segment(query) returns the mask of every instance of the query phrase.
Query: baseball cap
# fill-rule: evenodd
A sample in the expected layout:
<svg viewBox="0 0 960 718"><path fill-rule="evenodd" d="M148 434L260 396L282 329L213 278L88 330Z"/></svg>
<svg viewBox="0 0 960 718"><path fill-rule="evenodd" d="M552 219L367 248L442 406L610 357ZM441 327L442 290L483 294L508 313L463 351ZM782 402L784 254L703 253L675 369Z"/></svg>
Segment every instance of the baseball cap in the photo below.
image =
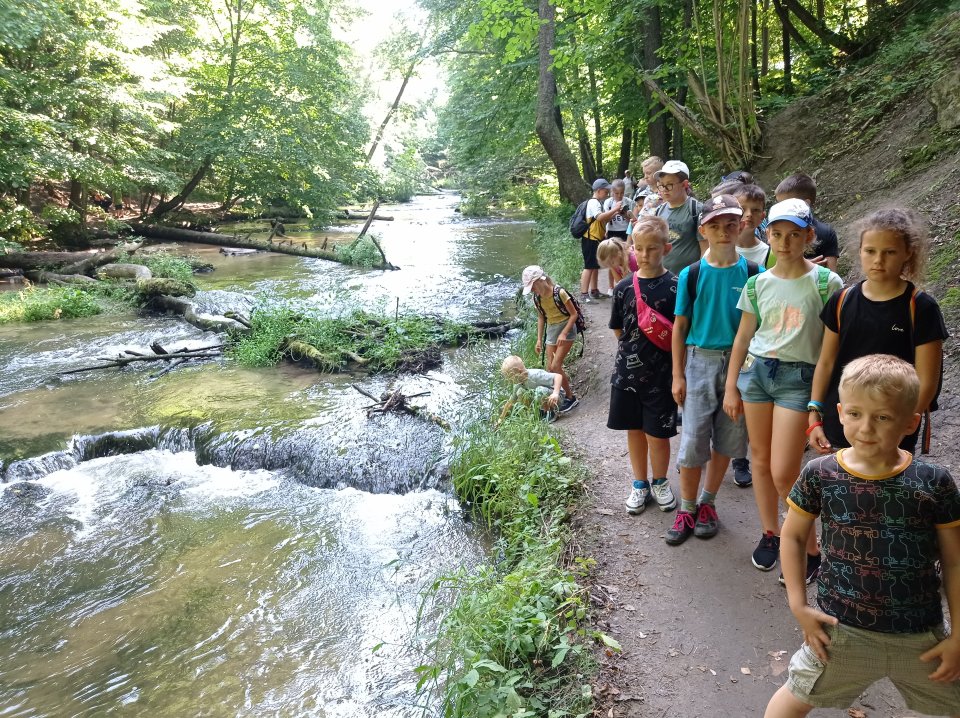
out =
<svg viewBox="0 0 960 718"><path fill-rule="evenodd" d="M598 178L593 182L592 186L592 190L595 191L602 189L609 189L611 185L607 180L602 178Z"/></svg>
<svg viewBox="0 0 960 718"><path fill-rule="evenodd" d="M812 223L812 213L810 207L804 200L796 198L791 198L775 204L771 208L768 214L768 224L778 221L789 221L802 228L806 228Z"/></svg>
<svg viewBox="0 0 960 718"><path fill-rule="evenodd" d="M708 200L703 203L699 218L699 224L702 225L708 222L715 217L723 215L731 215L742 216L743 212L742 208L738 201L734 196L727 194L720 194Z"/></svg>
<svg viewBox="0 0 960 718"><path fill-rule="evenodd" d="M684 162L676 160L670 160L665 163L661 169L654 174L654 179L659 179L662 175L671 174L681 174L688 180L690 175L688 167Z"/></svg>
<svg viewBox="0 0 960 718"><path fill-rule="evenodd" d="M547 276L542 267L536 265L532 265L525 268L522 273L523 294L529 294L535 281L539 279Z"/></svg>

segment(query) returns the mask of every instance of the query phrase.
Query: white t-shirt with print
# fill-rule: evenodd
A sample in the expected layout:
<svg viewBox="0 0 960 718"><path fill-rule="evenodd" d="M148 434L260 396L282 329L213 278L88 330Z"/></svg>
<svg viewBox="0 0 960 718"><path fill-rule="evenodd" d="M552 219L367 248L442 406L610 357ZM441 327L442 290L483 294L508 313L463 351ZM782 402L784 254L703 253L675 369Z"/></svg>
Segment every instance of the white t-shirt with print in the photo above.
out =
<svg viewBox="0 0 960 718"><path fill-rule="evenodd" d="M756 297L761 323L749 346L749 352L757 357L774 358L787 362L804 362L815 365L819 358L824 329L820 316L824 304L818 288L818 267L814 267L810 272L796 279L781 279L771 271L763 272L756 277ZM830 296L843 287L843 280L831 270L828 281L826 297ZM754 308L744 287L737 306L742 311L754 314Z"/></svg>
<svg viewBox="0 0 960 718"><path fill-rule="evenodd" d="M634 202L625 195L622 200L622 204L620 212L614 215L606 226L607 232L616 231L625 232L628 228L630 220L628 214L633 208ZM612 196L605 200L603 207L604 212L611 210L616 202Z"/></svg>

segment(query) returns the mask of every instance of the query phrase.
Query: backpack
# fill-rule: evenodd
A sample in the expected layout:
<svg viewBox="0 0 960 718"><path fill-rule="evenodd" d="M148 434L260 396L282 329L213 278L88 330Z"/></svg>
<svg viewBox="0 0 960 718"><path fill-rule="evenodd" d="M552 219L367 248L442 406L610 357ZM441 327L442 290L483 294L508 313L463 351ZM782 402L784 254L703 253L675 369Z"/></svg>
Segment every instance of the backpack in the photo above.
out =
<svg viewBox="0 0 960 718"><path fill-rule="evenodd" d="M569 229L572 236L577 239L581 239L590 227L590 223L587 218L587 207L590 200L589 199L582 202L578 205L569 222Z"/></svg>
<svg viewBox="0 0 960 718"><path fill-rule="evenodd" d="M568 292L569 298L577 312L577 318L575 324L579 333L583 333L586 328L586 324L583 312L580 305L576 299ZM561 286L555 285L553 291L553 300L558 310L565 316L569 317L570 314L560 296ZM540 297L534 294L533 298L534 304L539 314L546 320L546 314L541 305Z"/></svg>
<svg viewBox="0 0 960 718"><path fill-rule="evenodd" d="M700 271L700 266L701 260L697 260L694 264L689 265L686 286L689 299L690 311L689 321L691 328L693 323L693 310L695 301L697 294L697 288ZM750 278L760 273L760 266L750 260L744 258L746 262L747 268L748 284Z"/></svg>
<svg viewBox="0 0 960 718"><path fill-rule="evenodd" d="M822 306L825 305L830 296L829 289L829 285L830 269L818 265L817 284ZM756 291L756 283L758 275L753 275L748 278L745 291L754 311L757 322L757 329L761 324L761 319L758 307L758 303Z"/></svg>
<svg viewBox="0 0 960 718"><path fill-rule="evenodd" d="M921 454L929 453L932 429L931 422L931 412L939 409L937 400L942 389L943 377L943 366L941 362L940 377L936 393L932 400L929 409L923 414L923 430L921 436ZM910 329L909 334L913 347L913 337L916 309L917 296L922 292L914 286L911 296L909 306ZM857 286L842 289L838 298L836 313L837 333L839 336L841 324L841 312L848 292Z"/></svg>

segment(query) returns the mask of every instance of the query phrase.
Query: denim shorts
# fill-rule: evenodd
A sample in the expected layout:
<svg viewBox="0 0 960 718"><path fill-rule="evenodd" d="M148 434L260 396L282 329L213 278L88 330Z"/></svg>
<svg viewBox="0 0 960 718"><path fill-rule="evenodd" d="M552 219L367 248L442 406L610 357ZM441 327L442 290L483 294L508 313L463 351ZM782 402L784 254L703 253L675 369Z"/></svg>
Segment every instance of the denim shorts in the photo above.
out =
<svg viewBox="0 0 960 718"><path fill-rule="evenodd" d="M553 324L546 325L546 339L545 344L551 346L556 345L560 334L563 330L567 323L567 320ZM574 326L566 333L566 341L575 341L578 335L578 329L575 323Z"/></svg>
<svg viewBox="0 0 960 718"><path fill-rule="evenodd" d="M682 429L677 461L681 467L692 468L705 466L711 456L711 447L719 454L734 458L744 458L747 451L747 432L742 415L734 423L722 409L730 350L709 350L687 345L685 370L686 394L682 410Z"/></svg>
<svg viewBox="0 0 960 718"><path fill-rule="evenodd" d="M910 710L926 714L947 716L956 714L960 705L960 682L948 684L932 681L927 676L935 670L937 663L922 663L919 656L939 643L945 635L941 627L920 633L904 634L883 633L840 624L825 627L832 644L827 649L830 661L825 665L805 643L790 661L787 687L796 698L810 706L847 709L870 685L884 677L888 677L903 697Z"/></svg>
<svg viewBox="0 0 960 718"><path fill-rule="evenodd" d="M810 400L815 365L802 362L782 362L781 361L748 355L744 365L750 368L740 370L737 386L745 403L772 403L777 406L803 413L807 413L807 405Z"/></svg>

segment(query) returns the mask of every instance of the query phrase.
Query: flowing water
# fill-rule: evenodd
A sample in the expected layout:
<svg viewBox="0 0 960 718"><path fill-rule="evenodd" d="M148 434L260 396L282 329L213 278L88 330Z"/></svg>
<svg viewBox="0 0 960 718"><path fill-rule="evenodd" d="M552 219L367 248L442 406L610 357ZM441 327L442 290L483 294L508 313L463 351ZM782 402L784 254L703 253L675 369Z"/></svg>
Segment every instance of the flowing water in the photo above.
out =
<svg viewBox="0 0 960 718"><path fill-rule="evenodd" d="M456 425L480 403L505 342L449 351L442 368L425 376L331 378L293 365L247 370L225 360L177 369L161 376L145 364L58 377L56 372L91 365L91 359L158 341L167 348L211 345L218 340L173 318L130 315L0 327L0 458L5 482L0 495L0 716L191 715L415 716L431 709L415 703L413 669L437 616L428 610L418 628L419 593L438 577L483 559L486 537L465 519L442 476L449 436L432 424L408 417L365 417L365 399L347 385L353 381L377 395L388 387L431 394L416 401ZM458 197L443 194L380 210L397 218L375 227L397 272L364 271L324 261L266 254L227 257L200 245L176 249L209 258L217 268L199 278L198 305L210 311L247 310L262 297L295 299L334 313L350 306L430 313L462 319L488 319L510 310L520 267L532 260L530 222L466 222L452 212ZM288 230L299 241L317 244L335 233Z"/></svg>

